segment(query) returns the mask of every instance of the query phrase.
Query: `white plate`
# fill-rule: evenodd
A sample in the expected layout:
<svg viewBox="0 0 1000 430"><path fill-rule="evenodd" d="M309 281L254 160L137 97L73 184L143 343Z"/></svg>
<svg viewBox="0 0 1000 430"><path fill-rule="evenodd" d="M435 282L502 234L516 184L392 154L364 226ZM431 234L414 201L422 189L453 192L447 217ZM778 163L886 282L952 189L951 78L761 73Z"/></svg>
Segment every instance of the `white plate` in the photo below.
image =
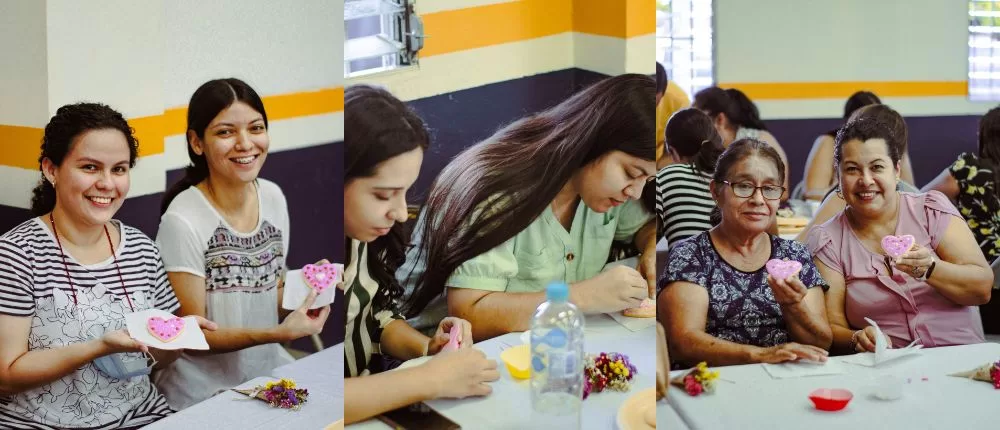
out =
<svg viewBox="0 0 1000 430"><path fill-rule="evenodd" d="M656 428L656 387L652 387L634 394L624 401L618 411L616 421L619 430L647 430ZM651 416L653 422L651 426L648 422L648 416Z"/></svg>

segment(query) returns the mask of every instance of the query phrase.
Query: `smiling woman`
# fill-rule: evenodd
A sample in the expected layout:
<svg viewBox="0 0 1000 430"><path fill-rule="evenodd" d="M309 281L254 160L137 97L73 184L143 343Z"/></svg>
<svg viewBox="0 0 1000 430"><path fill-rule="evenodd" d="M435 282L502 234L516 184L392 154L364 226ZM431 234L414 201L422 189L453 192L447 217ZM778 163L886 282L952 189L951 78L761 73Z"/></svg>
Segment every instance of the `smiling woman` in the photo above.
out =
<svg viewBox="0 0 1000 430"><path fill-rule="evenodd" d="M279 344L320 332L330 311L328 305L315 314L307 313L315 294L281 322L279 313L289 242L289 216L284 194L276 184L258 177L269 148L268 121L261 98L248 84L236 79L220 79L207 82L196 90L189 103L187 128L188 152L192 165L187 168L185 177L165 195L157 240L167 272L183 312L207 317L220 325L220 331L205 334L212 351L202 354L185 354L172 366L156 375L155 381L173 407L180 409L208 398L219 390L234 386L254 377L269 375L272 369L292 361L291 357Z"/></svg>
<svg viewBox="0 0 1000 430"><path fill-rule="evenodd" d="M172 412L150 380L147 359L140 351L152 353L162 367L177 358L177 353L150 349L129 336L122 315L152 309L176 312L179 306L154 243L140 231L113 219L129 192L131 168L135 162L139 146L123 115L102 104L82 103L60 107L46 127L39 161L43 178L33 192L32 213L37 216L0 236L0 396L0 428L66 428L73 425L94 428L136 428L152 423ZM106 409L90 410L88 405L106 405Z"/></svg>

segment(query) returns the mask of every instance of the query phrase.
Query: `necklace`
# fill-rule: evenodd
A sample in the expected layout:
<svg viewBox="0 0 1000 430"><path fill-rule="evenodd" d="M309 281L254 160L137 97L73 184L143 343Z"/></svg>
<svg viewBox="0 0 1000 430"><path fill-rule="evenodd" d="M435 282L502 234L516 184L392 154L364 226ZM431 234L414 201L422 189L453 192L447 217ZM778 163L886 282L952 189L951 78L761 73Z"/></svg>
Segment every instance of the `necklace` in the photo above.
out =
<svg viewBox="0 0 1000 430"><path fill-rule="evenodd" d="M49 218L52 225L54 235L58 244L66 276L71 288L73 296L74 305L78 305L77 297L72 279L68 270L68 266L65 253L60 240L53 213L51 211ZM126 298L132 311L135 312L134 306L127 292L117 259L108 228L105 224L104 229L109 247L120 280L122 292Z"/></svg>

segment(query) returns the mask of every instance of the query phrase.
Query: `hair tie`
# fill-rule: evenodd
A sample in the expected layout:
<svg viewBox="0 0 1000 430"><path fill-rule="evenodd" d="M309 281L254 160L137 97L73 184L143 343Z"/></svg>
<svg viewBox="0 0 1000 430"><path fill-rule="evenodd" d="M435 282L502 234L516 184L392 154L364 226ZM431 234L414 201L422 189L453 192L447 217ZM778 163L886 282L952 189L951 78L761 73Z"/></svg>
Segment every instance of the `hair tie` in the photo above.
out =
<svg viewBox="0 0 1000 430"><path fill-rule="evenodd" d="M704 146L706 143L710 143L710 140L706 139L707 140L703 140L700 144L700 146Z"/></svg>

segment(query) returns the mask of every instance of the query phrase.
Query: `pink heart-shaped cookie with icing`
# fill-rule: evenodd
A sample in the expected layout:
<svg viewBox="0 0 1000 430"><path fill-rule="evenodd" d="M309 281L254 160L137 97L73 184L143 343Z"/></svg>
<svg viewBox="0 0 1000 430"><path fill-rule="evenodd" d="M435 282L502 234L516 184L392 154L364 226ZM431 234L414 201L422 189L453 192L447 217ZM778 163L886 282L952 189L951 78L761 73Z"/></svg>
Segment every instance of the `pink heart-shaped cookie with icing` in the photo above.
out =
<svg viewBox="0 0 1000 430"><path fill-rule="evenodd" d="M904 235L900 236L888 235L881 239L881 245L886 254L893 258L897 258L909 251L915 245L915 238L911 235Z"/></svg>
<svg viewBox="0 0 1000 430"><path fill-rule="evenodd" d="M174 317L166 320L159 317L150 317L147 321L147 329L150 334L162 342L168 343L176 339L183 331L185 327L185 323L183 319L179 317Z"/></svg>
<svg viewBox="0 0 1000 430"><path fill-rule="evenodd" d="M332 264L315 265L308 264L304 267L302 272L307 284L319 294L334 284L338 276L338 270L336 266Z"/></svg>
<svg viewBox="0 0 1000 430"><path fill-rule="evenodd" d="M796 275L802 269L802 265L799 261L776 259L771 259L766 264L766 268L768 272L773 278L785 280L792 276Z"/></svg>

